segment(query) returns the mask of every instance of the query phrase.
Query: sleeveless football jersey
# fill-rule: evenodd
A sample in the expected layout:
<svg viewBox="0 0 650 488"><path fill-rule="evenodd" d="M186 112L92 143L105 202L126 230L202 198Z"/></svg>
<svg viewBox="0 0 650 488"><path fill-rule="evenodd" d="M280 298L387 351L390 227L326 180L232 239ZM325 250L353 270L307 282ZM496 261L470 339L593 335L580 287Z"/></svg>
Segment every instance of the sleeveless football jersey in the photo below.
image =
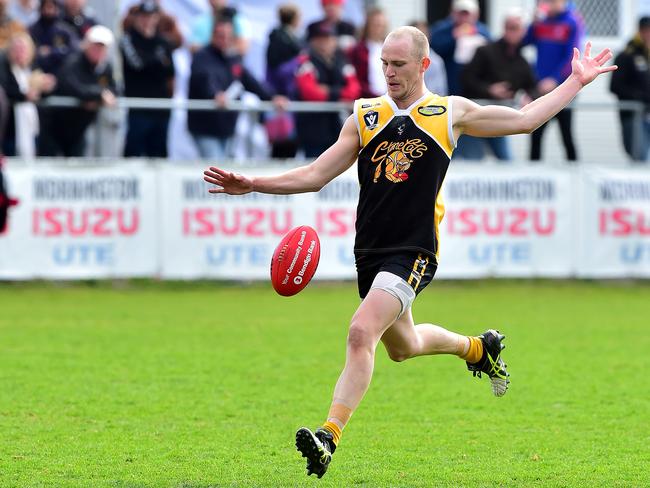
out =
<svg viewBox="0 0 650 488"><path fill-rule="evenodd" d="M357 100L354 105L354 112L360 139L361 150L358 155L358 175L360 186L360 196L357 211L355 253L360 254L401 251L414 251L424 253L438 260L438 228L444 214L444 206L440 193L441 188L455 145L452 129L451 105L447 97L440 97L429 92L406 109L400 110L391 98L386 95L377 98Z"/></svg>

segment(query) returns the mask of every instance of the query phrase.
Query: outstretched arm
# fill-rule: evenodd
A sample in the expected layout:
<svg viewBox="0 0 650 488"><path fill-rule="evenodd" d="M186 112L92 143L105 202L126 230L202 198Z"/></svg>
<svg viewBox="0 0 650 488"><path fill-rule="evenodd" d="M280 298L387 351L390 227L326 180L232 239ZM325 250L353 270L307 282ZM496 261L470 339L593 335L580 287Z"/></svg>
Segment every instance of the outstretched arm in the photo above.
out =
<svg viewBox="0 0 650 488"><path fill-rule="evenodd" d="M234 195L239 195L254 192L277 194L291 194L318 191L327 183L350 167L354 162L360 149L359 137L354 119L351 115L346 121L336 142L309 165L299 167L274 176L249 177L215 167L211 167L204 172L204 181L217 186L210 189L209 193L224 193Z"/></svg>
<svg viewBox="0 0 650 488"><path fill-rule="evenodd" d="M462 97L454 97L453 104L453 120L454 134L457 139L462 134L483 137L490 137L532 132L568 105L581 89L601 74L616 70L617 66L602 66L613 57L611 51L607 48L595 57L591 58L591 43L587 43L582 60L579 50L574 48L574 53L572 61L572 73L565 81L551 92L518 110L506 107L489 105L481 106Z"/></svg>

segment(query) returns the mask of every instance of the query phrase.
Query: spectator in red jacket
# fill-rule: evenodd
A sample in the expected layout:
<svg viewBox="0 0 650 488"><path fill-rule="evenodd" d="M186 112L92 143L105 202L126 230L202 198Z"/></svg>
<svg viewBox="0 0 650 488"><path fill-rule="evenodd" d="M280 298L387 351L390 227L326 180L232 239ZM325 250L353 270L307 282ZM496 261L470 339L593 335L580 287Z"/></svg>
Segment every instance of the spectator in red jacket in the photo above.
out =
<svg viewBox="0 0 650 488"><path fill-rule="evenodd" d="M352 101L360 96L361 88L354 67L349 64L345 56L337 47L337 40L334 27L326 21L311 24L308 29L309 50L302 58L296 77L296 84L299 101ZM317 113L300 113L295 116L299 142L307 158L314 158L318 156L337 140L342 124L339 114L335 112L321 112Z"/></svg>
<svg viewBox="0 0 650 488"><path fill-rule="evenodd" d="M384 11L379 8L372 8L367 12L366 21L363 27L360 41L348 52L348 56L356 71L361 87L361 97L373 98L386 93L386 84L381 61L381 49L388 30L388 22Z"/></svg>

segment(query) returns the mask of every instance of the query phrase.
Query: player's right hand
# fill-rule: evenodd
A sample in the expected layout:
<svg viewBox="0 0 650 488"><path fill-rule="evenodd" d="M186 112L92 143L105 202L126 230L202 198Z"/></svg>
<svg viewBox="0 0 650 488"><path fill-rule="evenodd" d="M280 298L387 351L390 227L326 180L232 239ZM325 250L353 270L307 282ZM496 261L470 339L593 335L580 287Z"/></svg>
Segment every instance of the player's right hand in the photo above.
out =
<svg viewBox="0 0 650 488"><path fill-rule="evenodd" d="M243 175L226 171L216 167L210 167L209 169L204 171L204 180L209 183L217 186L218 187L209 189L209 192L218 194L223 193L234 195L241 195L253 191L253 183L251 179Z"/></svg>

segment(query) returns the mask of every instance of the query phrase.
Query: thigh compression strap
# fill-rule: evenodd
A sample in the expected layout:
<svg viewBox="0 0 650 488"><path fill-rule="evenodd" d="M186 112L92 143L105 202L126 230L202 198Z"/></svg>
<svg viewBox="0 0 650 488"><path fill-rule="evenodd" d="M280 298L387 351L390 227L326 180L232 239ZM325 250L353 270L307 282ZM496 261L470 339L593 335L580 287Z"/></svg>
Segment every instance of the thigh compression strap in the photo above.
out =
<svg viewBox="0 0 650 488"><path fill-rule="evenodd" d="M386 271L381 271L376 276L370 288L376 288L384 290L397 298L401 304L401 310L398 317L402 315L408 308L410 308L416 296L415 291L407 283L407 282L398 276Z"/></svg>

